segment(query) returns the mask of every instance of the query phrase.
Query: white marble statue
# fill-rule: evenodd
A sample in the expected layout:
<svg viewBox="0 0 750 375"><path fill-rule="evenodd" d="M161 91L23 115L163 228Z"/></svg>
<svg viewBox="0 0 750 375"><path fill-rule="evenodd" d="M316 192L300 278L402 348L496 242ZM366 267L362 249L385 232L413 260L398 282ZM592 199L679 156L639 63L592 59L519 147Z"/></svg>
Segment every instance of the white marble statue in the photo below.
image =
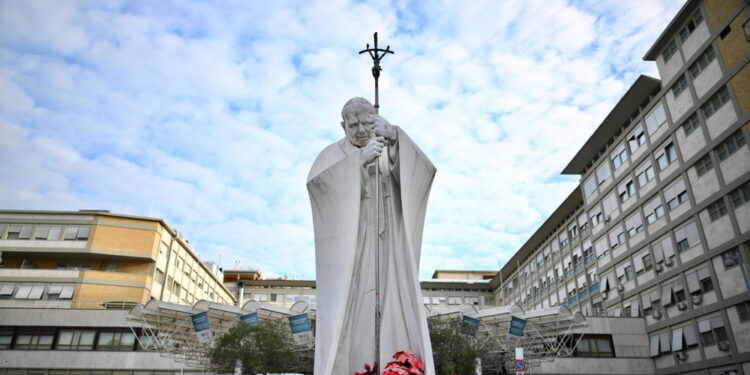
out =
<svg viewBox="0 0 750 375"><path fill-rule="evenodd" d="M313 215L316 253L317 311L314 375L350 375L356 372L363 372L365 363L372 365L375 361L375 297L376 249L379 249L381 305L380 372L396 351L411 350L426 364L426 374L434 375L432 353L418 275L425 210L436 169L430 161L403 131L377 115L371 103L362 98L353 98L344 105L341 124L347 136L323 149L313 164L307 182ZM379 164L381 188L377 191L374 164L376 160ZM376 210L376 205L380 205L380 215Z"/></svg>

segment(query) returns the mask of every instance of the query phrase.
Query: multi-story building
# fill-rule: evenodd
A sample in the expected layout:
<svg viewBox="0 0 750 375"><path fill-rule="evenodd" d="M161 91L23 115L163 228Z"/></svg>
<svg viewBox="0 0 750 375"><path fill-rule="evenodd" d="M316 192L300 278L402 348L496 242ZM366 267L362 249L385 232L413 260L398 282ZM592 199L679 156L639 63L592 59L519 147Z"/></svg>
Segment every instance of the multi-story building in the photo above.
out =
<svg viewBox="0 0 750 375"><path fill-rule="evenodd" d="M565 168L562 174L581 175L581 183L490 282L501 304L517 304L529 309L562 305L593 315L644 317L648 338L648 355L653 358L656 373L725 374L750 373L750 256L750 151L747 140L750 136L750 6L746 0L688 1L646 55L646 61L655 61L662 80L640 76Z"/></svg>
<svg viewBox="0 0 750 375"><path fill-rule="evenodd" d="M56 211L16 211L2 210L0 214L0 248L2 259L0 270L0 374L66 374L117 373L162 374L201 371L205 369L177 362L158 353L142 351L139 341L141 331L128 321L128 311L137 304L144 304L154 299L187 305L206 300L232 305L236 300L223 284L220 270L214 265L203 263L179 234L161 219L115 214L105 211L60 212Z"/></svg>
<svg viewBox="0 0 750 375"><path fill-rule="evenodd" d="M232 305L236 300L223 283L223 277L217 267L202 262L184 239L162 219L116 214L106 211L93 211L83 210L76 212L44 211L17 211L1 210L0 215L0 251L3 255L0 272L0 305L20 307L25 306L98 307L104 304L120 303L141 304L152 298L174 303L191 304L203 299Z"/></svg>

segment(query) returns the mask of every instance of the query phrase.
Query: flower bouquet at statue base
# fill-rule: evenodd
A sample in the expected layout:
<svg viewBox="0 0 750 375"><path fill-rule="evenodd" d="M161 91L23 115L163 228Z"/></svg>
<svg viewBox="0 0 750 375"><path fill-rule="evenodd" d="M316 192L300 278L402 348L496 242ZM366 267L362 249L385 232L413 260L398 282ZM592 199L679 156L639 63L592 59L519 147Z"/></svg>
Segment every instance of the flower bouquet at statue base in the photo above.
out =
<svg viewBox="0 0 750 375"><path fill-rule="evenodd" d="M415 353L407 350L396 352L392 357L396 360L386 364L383 375L424 375L425 366L423 362L416 357ZM370 365L366 364L364 365L366 372L361 373L357 372L353 375L378 375L378 371L377 364L371 367Z"/></svg>

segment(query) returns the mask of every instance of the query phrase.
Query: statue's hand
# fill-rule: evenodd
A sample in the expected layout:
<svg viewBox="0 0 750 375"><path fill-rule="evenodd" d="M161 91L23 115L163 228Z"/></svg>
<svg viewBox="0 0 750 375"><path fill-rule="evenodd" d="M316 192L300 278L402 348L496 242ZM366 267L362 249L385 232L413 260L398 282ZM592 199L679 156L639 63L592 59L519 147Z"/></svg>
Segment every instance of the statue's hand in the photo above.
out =
<svg viewBox="0 0 750 375"><path fill-rule="evenodd" d="M363 149L362 147L361 156L363 166L366 166L374 161L382 152L384 145L384 138L380 136L377 136L370 139L367 144Z"/></svg>
<svg viewBox="0 0 750 375"><path fill-rule="evenodd" d="M385 138L391 144L395 143L397 139L397 133L396 128L389 123L389 122L379 115L375 114L370 114L369 120L373 123L374 131L375 135Z"/></svg>

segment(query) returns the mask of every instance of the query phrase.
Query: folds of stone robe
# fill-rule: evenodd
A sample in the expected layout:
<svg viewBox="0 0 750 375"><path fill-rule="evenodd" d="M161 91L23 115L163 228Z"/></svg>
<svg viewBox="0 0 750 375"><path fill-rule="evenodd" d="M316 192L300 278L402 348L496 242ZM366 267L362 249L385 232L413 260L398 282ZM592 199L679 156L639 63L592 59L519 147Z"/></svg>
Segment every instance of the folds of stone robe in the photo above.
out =
<svg viewBox="0 0 750 375"><path fill-rule="evenodd" d="M418 276L423 228L427 201L435 170L434 166L402 130L398 129L397 156L392 160L385 156L380 158L381 188L377 193L372 173L361 166L360 149L343 139L323 150L314 163L309 175L307 185L313 213L316 253L317 302L315 375L349 375L363 370L363 365L375 363L375 295L376 249L380 248L381 332L381 364L389 363L391 355L400 350L413 350L426 364L427 374L434 374L432 355ZM382 213L378 222L376 213L377 205Z"/></svg>

